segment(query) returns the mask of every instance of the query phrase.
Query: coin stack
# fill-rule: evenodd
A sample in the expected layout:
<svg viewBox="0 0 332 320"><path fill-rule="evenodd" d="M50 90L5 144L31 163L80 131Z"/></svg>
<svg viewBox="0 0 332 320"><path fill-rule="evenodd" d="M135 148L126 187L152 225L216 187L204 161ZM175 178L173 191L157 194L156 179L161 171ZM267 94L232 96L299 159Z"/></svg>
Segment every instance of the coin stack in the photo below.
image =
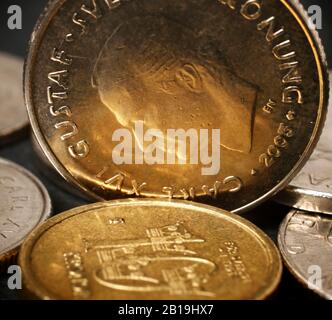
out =
<svg viewBox="0 0 332 320"><path fill-rule="evenodd" d="M332 181L329 177L330 153L329 131L332 127L332 115L328 120L318 147L310 158L321 135L327 114L329 83L324 51L317 32L308 27L308 16L296 0L199 0L172 1L158 0L130 1L122 0L88 1L83 6L80 0L54 0L49 3L33 32L26 61L24 82L25 102L16 100L20 95L21 61L1 54L0 60L9 81L1 84L0 137L4 145L13 144L28 123L21 106L26 105L33 134L31 146L40 159L40 166L50 181L67 192L88 199L91 203L50 217L52 212L50 196L40 181L25 169L7 160L0 160L0 272L17 261L22 270L25 296L41 299L108 299L112 300L157 299L268 299L277 290L282 274L282 260L299 281L328 300L332 298L331 284L332 222ZM272 197L282 204L297 209L290 212L281 225L278 240L279 249L264 232L241 216Z"/></svg>

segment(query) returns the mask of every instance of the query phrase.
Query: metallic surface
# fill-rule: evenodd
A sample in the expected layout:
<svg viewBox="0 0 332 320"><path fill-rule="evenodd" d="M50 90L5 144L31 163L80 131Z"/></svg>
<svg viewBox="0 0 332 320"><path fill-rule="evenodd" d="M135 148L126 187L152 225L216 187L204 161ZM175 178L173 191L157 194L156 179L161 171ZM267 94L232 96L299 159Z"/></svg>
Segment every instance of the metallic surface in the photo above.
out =
<svg viewBox="0 0 332 320"><path fill-rule="evenodd" d="M6 143L23 133L28 126L28 118L26 110L24 107L23 90L23 61L19 58L1 52L0 55L0 144Z"/></svg>
<svg viewBox="0 0 332 320"><path fill-rule="evenodd" d="M279 191L296 175L310 155L319 136L325 116L328 93L328 81L325 69L325 58L317 33L308 29L303 8L295 1L271 0L260 2L204 0L166 1L159 0L90 2L87 6L78 0L70 1L52 1L37 25L33 34L26 66L25 95L34 132L46 156L62 176L96 199L110 199L118 195L175 198L206 201L217 197L219 206L231 211L242 212L262 202ZM132 134L136 149L146 150L135 135L134 121L142 121L146 130L153 128L164 134L169 129L216 129L220 130L220 170L217 174L202 175L203 164L137 164L114 164L113 157L117 144L112 140L116 129L128 129Z"/></svg>
<svg viewBox="0 0 332 320"><path fill-rule="evenodd" d="M51 200L45 188L38 179L26 170L21 167L6 160L0 158L0 250L0 269L2 270L16 256L18 249L25 238L36 226L48 218L51 213Z"/></svg>
<svg viewBox="0 0 332 320"><path fill-rule="evenodd" d="M324 129L317 146L314 152L304 167L296 178L292 181L290 185L276 196L275 200L283 204L307 211L321 213L332 214L332 139L332 111L330 110L327 115L327 118ZM331 108L331 99L329 103L329 108ZM330 70L330 80L332 75Z"/></svg>
<svg viewBox="0 0 332 320"><path fill-rule="evenodd" d="M287 266L292 274L302 283L307 287L310 285L310 288L321 296L327 299L332 299L332 271L331 267L332 251L332 221L331 217L312 213L308 213L300 211L291 211L283 222L280 228L278 239L279 248Z"/></svg>
<svg viewBox="0 0 332 320"><path fill-rule="evenodd" d="M49 161L49 160L44 154L33 133L31 135L31 142L32 148L36 157L36 165L38 172L42 174L43 177L47 178L50 182L54 184L65 192L67 192L84 200L89 201L88 197L77 188L71 184L67 183L55 169Z"/></svg>
<svg viewBox="0 0 332 320"><path fill-rule="evenodd" d="M228 212L204 205L196 205L192 202L151 199L128 199L94 204L74 209L51 219L32 233L23 245L19 257L19 263L22 268L25 289L36 297L43 299L243 299L262 299L271 295L280 281L282 270L281 258L273 242L258 228L246 220Z"/></svg>

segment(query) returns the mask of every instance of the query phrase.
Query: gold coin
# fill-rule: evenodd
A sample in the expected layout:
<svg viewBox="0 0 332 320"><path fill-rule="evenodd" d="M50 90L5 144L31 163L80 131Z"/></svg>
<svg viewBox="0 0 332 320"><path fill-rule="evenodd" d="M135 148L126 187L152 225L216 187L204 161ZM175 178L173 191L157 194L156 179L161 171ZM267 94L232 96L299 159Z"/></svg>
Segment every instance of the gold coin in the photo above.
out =
<svg viewBox="0 0 332 320"><path fill-rule="evenodd" d="M36 157L35 158L35 166L39 173L44 177L59 188L64 191L82 199L83 200L89 201L88 197L87 197L81 192L70 184L66 183L66 182L55 169L49 161L49 160L42 151L33 133L31 135L31 140L32 148Z"/></svg>
<svg viewBox="0 0 332 320"><path fill-rule="evenodd" d="M88 1L83 5L81 0L59 0L51 3L33 33L26 69L26 99L35 134L44 152L61 175L96 199L111 199L116 194L198 200L218 199L220 206L229 211L242 212L262 202L287 185L307 160L318 138L326 112L328 90L325 60L317 33L308 28L307 19L301 6L296 1L256 0L178 0Z"/></svg>
<svg viewBox="0 0 332 320"><path fill-rule="evenodd" d="M46 189L36 177L26 170L21 167L6 160L0 159L0 265L1 272L8 264L12 262L16 255L19 247L27 235L39 224L48 218L51 213L51 201Z"/></svg>
<svg viewBox="0 0 332 320"><path fill-rule="evenodd" d="M191 202L150 199L128 199L88 205L74 209L51 219L32 233L22 247L19 258L26 290L40 299L218 299L262 299L268 297L276 288L280 280L282 269L281 259L275 245L261 230L242 218L228 212L204 205L196 205Z"/></svg>
<svg viewBox="0 0 332 320"><path fill-rule="evenodd" d="M29 122L26 110L24 106L23 91L22 83L23 75L23 60L5 53L0 53L0 144L6 143L22 134L27 127Z"/></svg>

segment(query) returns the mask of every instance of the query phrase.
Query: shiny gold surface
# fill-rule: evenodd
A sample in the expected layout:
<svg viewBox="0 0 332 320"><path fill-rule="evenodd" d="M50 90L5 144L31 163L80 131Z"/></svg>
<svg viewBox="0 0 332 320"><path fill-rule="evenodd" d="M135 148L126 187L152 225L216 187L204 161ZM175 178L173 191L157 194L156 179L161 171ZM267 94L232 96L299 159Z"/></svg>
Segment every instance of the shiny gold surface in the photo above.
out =
<svg viewBox="0 0 332 320"><path fill-rule="evenodd" d="M84 5L78 0L52 2L33 34L26 70L25 88L27 105L35 134L44 152L61 175L96 199L110 199L117 195L144 196L202 200L217 198L219 206L231 211L240 212L248 209L273 195L292 179L308 158L318 138L325 116L328 93L324 57L317 34L308 30L302 8L294 1L235 1L201 0L169 1L155 0L94 2ZM209 141L207 150L216 146L220 170L210 175L203 175L202 170L207 167L202 161L182 164L149 164L136 158L133 164L116 164L112 155L120 141L114 142L114 133L119 129L126 129L132 140L130 153L146 151L151 142L142 143L135 130L137 123L141 123L145 130L158 129L165 147L155 148L153 152L168 155L169 151L165 146L173 142L166 134L168 129L198 130L219 130L219 140ZM189 147L184 157L188 160ZM179 162L182 154L177 153Z"/></svg>
<svg viewBox="0 0 332 320"><path fill-rule="evenodd" d="M273 242L259 229L247 221L231 213L208 206L182 201L128 199L94 204L74 209L51 219L32 233L22 247L19 258L26 290L40 299L237 299L262 299L268 297L276 288L281 278L282 266L279 254Z"/></svg>
<svg viewBox="0 0 332 320"><path fill-rule="evenodd" d="M76 188L75 188L64 180L61 175L57 172L43 152L34 135L35 134L31 134L31 140L32 148L36 157L35 158L36 165L39 173L44 177L61 189L72 195L76 196L87 201L91 200L81 192Z"/></svg>
<svg viewBox="0 0 332 320"><path fill-rule="evenodd" d="M332 139L332 112L329 111L326 119L324 128L316 148L304 167L291 183L274 198L278 203L309 212L314 212L328 214L332 214L332 194L331 189L332 177L331 173L332 165ZM332 110L332 100L329 98L329 110ZM332 73L330 69L329 73L330 83L331 85ZM330 85L330 97L332 92L332 88Z"/></svg>

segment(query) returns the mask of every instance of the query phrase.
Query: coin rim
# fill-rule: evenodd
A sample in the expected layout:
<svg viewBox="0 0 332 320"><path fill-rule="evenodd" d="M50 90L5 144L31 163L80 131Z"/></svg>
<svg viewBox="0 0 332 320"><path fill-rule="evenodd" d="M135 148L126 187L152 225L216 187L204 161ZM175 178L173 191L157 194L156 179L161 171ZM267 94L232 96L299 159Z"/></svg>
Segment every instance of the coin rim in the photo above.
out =
<svg viewBox="0 0 332 320"><path fill-rule="evenodd" d="M327 193L299 187L290 186L278 193L273 200L278 203L290 207L292 207L301 211L308 211L316 213L323 213L327 215L332 215L332 193Z"/></svg>
<svg viewBox="0 0 332 320"><path fill-rule="evenodd" d="M35 156L35 160L39 169L41 169L37 171L46 179L51 182L63 191L68 193L73 196L77 197L86 202L90 200L86 195L86 194L81 192L75 187L71 184L66 182L63 178L59 173L52 165L41 149L39 144L37 141L33 132L31 132L30 136L30 140Z"/></svg>
<svg viewBox="0 0 332 320"><path fill-rule="evenodd" d="M127 199L115 200L90 204L69 210L59 215L53 217L40 226L32 232L22 245L18 260L23 272L23 283L26 291L35 297L46 300L55 300L59 298L54 295L49 293L47 289L38 285L39 280L35 279L33 270L30 267L30 259L35 245L46 232L56 225L70 218L81 214L84 212L90 212L101 208L119 206L133 206L137 205L144 206L149 206L152 202L154 206L171 207L179 209L184 208L200 212L204 211L216 217L222 217L228 221L230 221L240 227L246 232L250 234L265 248L265 252L267 259L271 261L271 271L268 276L271 280L269 284L257 291L257 295L251 299L259 300L268 298L275 292L281 280L283 267L281 257L276 245L264 232L255 225L242 217L221 209L211 206L183 200L174 200L150 198L136 199L138 198L129 198Z"/></svg>
<svg viewBox="0 0 332 320"><path fill-rule="evenodd" d="M278 203L301 210L332 215L332 192L326 192L312 189L291 183L294 181L291 181L289 185L284 189L277 194L273 200ZM332 110L328 110L332 107L331 95L329 93L328 102L328 106L327 110L326 115L330 112L332 112ZM332 76L332 69L329 69L328 72L329 77L329 81L330 93L332 92L331 82ZM321 135L325 132L323 127ZM315 205L308 206L307 203L313 204Z"/></svg>
<svg viewBox="0 0 332 320"><path fill-rule="evenodd" d="M278 236L278 247L280 251L284 263L289 271L301 285L308 290L312 291L319 295L322 298L330 300L332 297L331 295L325 293L325 292L318 288L308 289L308 283L303 274L298 270L297 265L291 262L286 252L286 244L284 240L288 224L290 220L295 214L300 213L306 213L305 211L299 210L294 209L289 212L282 222L279 229ZM315 212L311 212L313 213L315 214Z"/></svg>
<svg viewBox="0 0 332 320"><path fill-rule="evenodd" d="M24 105L23 84L23 76L20 84L21 94L21 104L22 102L21 109L22 107L24 111L25 109L26 117L26 118L24 122L20 123L20 125L12 127L2 134L0 134L0 146L2 146L6 145L11 142L18 140L23 137L25 136L29 129L29 117ZM18 63L21 67L21 73L23 74L24 67L25 61L20 57L19 56L2 51L0 51L0 61L3 57L3 59L11 60L14 63Z"/></svg>
<svg viewBox="0 0 332 320"><path fill-rule="evenodd" d="M0 253L0 263L6 266L8 262L12 261L12 260L17 254L26 237L38 226L45 221L51 216L52 212L52 205L50 196L46 188L38 178L33 174L23 167L9 160L0 157L0 166L2 165L13 168L15 170L26 177L36 186L40 193L43 199L43 207L40 212L42 212L38 221L31 229L27 235L7 248L4 252Z"/></svg>
<svg viewBox="0 0 332 320"><path fill-rule="evenodd" d="M316 145L321 134L326 117L328 102L329 90L326 89L329 82L327 72L327 67L326 56L319 36L317 30L310 30L307 24L309 18L302 5L296 0L279 0L292 15L298 23L305 35L315 58L317 71L319 78L319 82L320 93L317 119L312 134L302 155L289 173L282 179L270 190L255 200L249 202L246 204L231 211L237 213L242 213L257 206L275 195L287 185L300 171L312 153ZM38 49L49 24L58 11L67 0L51 0L45 8L35 27L30 40L28 54L25 62L24 75L24 92L27 109L31 124L38 143L50 162L63 178L77 188L85 193L90 199L102 201L106 200L89 189L73 177L53 152L50 146L43 135L34 107L32 95L32 83L31 81L34 63ZM145 197L162 197L159 192L150 192L140 194ZM115 193L110 190L110 195ZM121 195L125 196L125 192Z"/></svg>

